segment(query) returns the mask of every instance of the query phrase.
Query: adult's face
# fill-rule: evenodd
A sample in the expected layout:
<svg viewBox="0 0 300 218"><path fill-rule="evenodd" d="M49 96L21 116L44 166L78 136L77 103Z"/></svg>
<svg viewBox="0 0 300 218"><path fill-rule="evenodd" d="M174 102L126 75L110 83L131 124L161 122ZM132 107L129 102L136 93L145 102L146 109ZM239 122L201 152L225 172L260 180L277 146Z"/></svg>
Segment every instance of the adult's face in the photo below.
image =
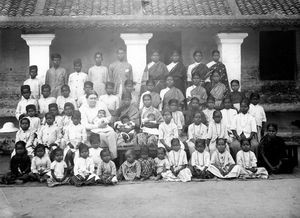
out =
<svg viewBox="0 0 300 218"><path fill-rule="evenodd" d="M97 95L93 94L89 95L87 98L87 102L90 108L91 107L95 107L98 99Z"/></svg>
<svg viewBox="0 0 300 218"><path fill-rule="evenodd" d="M119 61L123 61L124 60L126 55L125 51L121 50L118 50L117 55L117 57Z"/></svg>

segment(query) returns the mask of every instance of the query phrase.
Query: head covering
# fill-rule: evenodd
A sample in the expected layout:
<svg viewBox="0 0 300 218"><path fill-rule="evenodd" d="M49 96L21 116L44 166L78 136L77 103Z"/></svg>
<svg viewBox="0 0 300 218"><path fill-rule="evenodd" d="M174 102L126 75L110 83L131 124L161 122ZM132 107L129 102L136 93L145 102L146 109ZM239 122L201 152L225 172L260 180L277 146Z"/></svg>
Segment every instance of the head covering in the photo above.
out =
<svg viewBox="0 0 300 218"><path fill-rule="evenodd" d="M15 132L19 130L20 129L16 128L12 122L6 122L6 124L5 122L3 126L0 130L0 133L4 133Z"/></svg>

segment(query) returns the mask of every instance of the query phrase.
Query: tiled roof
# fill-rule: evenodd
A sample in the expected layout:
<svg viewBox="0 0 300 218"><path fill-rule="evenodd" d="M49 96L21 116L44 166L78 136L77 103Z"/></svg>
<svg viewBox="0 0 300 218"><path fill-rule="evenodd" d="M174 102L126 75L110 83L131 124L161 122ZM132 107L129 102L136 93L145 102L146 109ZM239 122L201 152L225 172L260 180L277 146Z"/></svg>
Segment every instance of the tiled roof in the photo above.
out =
<svg viewBox="0 0 300 218"><path fill-rule="evenodd" d="M0 0L0 16L30 16L33 12L35 9L36 4L38 0Z"/></svg>
<svg viewBox="0 0 300 218"><path fill-rule="evenodd" d="M272 14L291 15L295 15L300 14L300 1L298 0L235 0L242 15L265 15Z"/></svg>

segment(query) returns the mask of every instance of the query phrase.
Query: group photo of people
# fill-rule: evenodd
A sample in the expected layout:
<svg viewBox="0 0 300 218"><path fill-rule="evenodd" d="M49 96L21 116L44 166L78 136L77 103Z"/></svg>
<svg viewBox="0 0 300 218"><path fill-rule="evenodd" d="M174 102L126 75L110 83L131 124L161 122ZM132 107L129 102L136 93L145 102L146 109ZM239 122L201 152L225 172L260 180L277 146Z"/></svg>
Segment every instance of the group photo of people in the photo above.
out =
<svg viewBox="0 0 300 218"><path fill-rule="evenodd" d="M163 63L160 59L160 53L157 49L151 52L150 61L142 73L142 81L135 81L131 64L126 61L126 49L120 47L116 52L117 60L108 66L102 65L103 55L100 51L94 54L95 65L90 67L88 72L82 72L82 61L79 57L73 61L74 72L68 74L61 64L61 54L51 54L51 68L47 71L45 81L38 80L39 70L35 64L28 67L29 77L20 88L21 97L14 113L19 122L15 140L15 146L11 154L10 171L1 178L0 183L7 184L22 184L28 182L36 182L45 183L50 187L61 185L83 186L88 185L114 185L123 181L142 181L147 180L173 182L184 182L215 179L266 179L272 174L292 173L293 166L288 158L284 140L277 135L278 127L276 123L269 123L264 109L260 104L260 95L256 91L247 95L242 92L239 80L228 80L226 67L220 60L220 53L217 49L211 52L211 62L203 63L203 54L201 50L194 50L193 55L194 62L187 66L183 63L180 51L174 50L170 57L170 64ZM141 87L137 89L137 82Z"/></svg>

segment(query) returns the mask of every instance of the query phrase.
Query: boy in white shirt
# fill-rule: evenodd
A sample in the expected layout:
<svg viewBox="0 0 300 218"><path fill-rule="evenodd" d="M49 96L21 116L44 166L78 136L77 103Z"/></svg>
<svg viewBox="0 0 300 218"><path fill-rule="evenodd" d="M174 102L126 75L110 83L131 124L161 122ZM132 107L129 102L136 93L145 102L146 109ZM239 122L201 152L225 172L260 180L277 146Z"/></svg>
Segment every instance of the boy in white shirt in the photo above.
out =
<svg viewBox="0 0 300 218"><path fill-rule="evenodd" d="M38 100L40 96L41 82L35 77L37 77L38 67L35 65L31 65L29 68L29 72L30 78L24 81L24 85L29 85L31 90L31 98L34 99Z"/></svg>
<svg viewBox="0 0 300 218"><path fill-rule="evenodd" d="M93 82L87 81L84 83L84 89L83 87L84 93L84 94L78 98L77 103L78 110L82 105L87 104L87 97L86 97L88 93L92 90L93 90L93 86L94 86Z"/></svg>
<svg viewBox="0 0 300 218"><path fill-rule="evenodd" d="M112 116L114 116L116 111L119 107L119 98L118 96L113 94L114 92L115 84L112 82L106 82L105 87L106 93L108 94L102 95L99 97L99 101L105 103L107 107Z"/></svg>
<svg viewBox="0 0 300 218"><path fill-rule="evenodd" d="M30 86L28 85L22 85L21 88L21 93L22 97L17 106L15 114L16 118L19 120L20 115L25 114L26 114L26 106L32 104L36 106L38 105L36 100L30 98L31 92Z"/></svg>
<svg viewBox="0 0 300 218"><path fill-rule="evenodd" d="M61 93L62 95L57 97L56 102L58 106L58 109L60 114L64 111L64 107L65 103L70 102L68 103L72 103L76 111L77 109L77 104L75 100L75 99L70 96L70 87L67 85L63 85L61 88Z"/></svg>
<svg viewBox="0 0 300 218"><path fill-rule="evenodd" d="M39 107L40 117L44 117L44 113L45 114L49 112L49 105L53 103L56 103L56 98L50 96L51 92L51 88L48 84L44 84L41 89L42 91L42 96L38 101Z"/></svg>
<svg viewBox="0 0 300 218"><path fill-rule="evenodd" d="M223 103L224 109L221 110L222 116L222 120L226 127L227 127L228 140L229 144L232 140L233 136L231 129L232 123L234 119L234 118L237 114L237 110L234 108L233 110L233 106L230 97L226 97L223 99Z"/></svg>

